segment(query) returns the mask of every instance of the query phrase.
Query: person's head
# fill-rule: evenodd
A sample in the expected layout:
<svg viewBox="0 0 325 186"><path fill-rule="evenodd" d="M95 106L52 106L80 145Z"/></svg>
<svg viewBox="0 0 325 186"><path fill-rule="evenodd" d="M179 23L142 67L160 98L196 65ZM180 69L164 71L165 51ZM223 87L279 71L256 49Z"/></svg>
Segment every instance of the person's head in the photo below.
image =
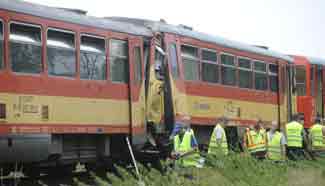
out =
<svg viewBox="0 0 325 186"><path fill-rule="evenodd" d="M304 124L304 114L303 113L299 113L298 116L298 121L300 124Z"/></svg>
<svg viewBox="0 0 325 186"><path fill-rule="evenodd" d="M322 119L320 115L318 113L314 120L314 124L315 123L321 124L322 123Z"/></svg>
<svg viewBox="0 0 325 186"><path fill-rule="evenodd" d="M228 120L225 116L223 116L216 119L216 124L219 124L224 127L225 126L227 125L229 121Z"/></svg>
<svg viewBox="0 0 325 186"><path fill-rule="evenodd" d="M275 121L272 121L270 130L274 132L275 131L278 129L278 122L274 120Z"/></svg>
<svg viewBox="0 0 325 186"><path fill-rule="evenodd" d="M254 130L256 131L260 131L262 128L262 121L261 120L257 121L257 122L254 126Z"/></svg>

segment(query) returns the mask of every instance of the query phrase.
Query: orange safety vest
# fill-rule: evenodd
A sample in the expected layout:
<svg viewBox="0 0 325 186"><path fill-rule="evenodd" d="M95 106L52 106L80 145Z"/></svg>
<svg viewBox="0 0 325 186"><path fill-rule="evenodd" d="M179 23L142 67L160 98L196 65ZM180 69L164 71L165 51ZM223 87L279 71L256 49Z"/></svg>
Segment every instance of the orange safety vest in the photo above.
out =
<svg viewBox="0 0 325 186"><path fill-rule="evenodd" d="M248 151L251 153L262 151L266 151L266 136L265 132L261 131L258 133L253 130L248 130L250 129L246 130L247 144Z"/></svg>

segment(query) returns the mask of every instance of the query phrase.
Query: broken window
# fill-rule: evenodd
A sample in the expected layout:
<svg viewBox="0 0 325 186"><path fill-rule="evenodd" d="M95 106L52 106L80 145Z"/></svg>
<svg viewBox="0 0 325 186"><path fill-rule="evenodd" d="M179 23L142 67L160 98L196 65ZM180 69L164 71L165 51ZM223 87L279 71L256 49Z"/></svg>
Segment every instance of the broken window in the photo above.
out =
<svg viewBox="0 0 325 186"><path fill-rule="evenodd" d="M47 35L47 59L48 71L49 75L67 77L74 77L76 73L76 64L75 41L75 37L73 33L68 31L64 31L53 29L49 29Z"/></svg>
<svg viewBox="0 0 325 186"><path fill-rule="evenodd" d="M124 83L128 82L128 45L127 41L113 39L111 40L110 41L110 77L113 82L120 82Z"/></svg>
<svg viewBox="0 0 325 186"><path fill-rule="evenodd" d="M106 78L106 61L105 44L105 40L100 38L89 36L82 36L81 38L80 55L80 78L82 79L95 80L105 80Z"/></svg>
<svg viewBox="0 0 325 186"><path fill-rule="evenodd" d="M39 26L21 23L10 23L10 40L9 44L10 50L10 58L11 68L13 72L25 73L29 73L36 74L41 72L42 68L42 63L41 65L42 57L42 48L41 33L41 29Z"/></svg>

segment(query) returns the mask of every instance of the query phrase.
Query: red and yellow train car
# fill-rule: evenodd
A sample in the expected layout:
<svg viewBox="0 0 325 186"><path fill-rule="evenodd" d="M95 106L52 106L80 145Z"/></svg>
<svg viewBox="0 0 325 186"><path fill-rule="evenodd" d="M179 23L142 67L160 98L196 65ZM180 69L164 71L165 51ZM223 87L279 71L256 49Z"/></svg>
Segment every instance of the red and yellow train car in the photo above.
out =
<svg viewBox="0 0 325 186"><path fill-rule="evenodd" d="M33 162L47 159L51 156L63 159L85 159L103 157L110 155L111 146L120 146L118 134L140 135L145 132L145 109L143 53L143 39L152 35L150 31L144 28L125 23L120 23L104 19L97 18L66 10L47 7L14 0L5 0L0 2L0 97L0 162L10 162L14 161L27 162Z"/></svg>
<svg viewBox="0 0 325 186"><path fill-rule="evenodd" d="M123 18L112 18L116 20L146 26L151 28L153 32L160 33L162 49L166 52L165 59L157 56L153 66L162 71L165 77L150 76L151 87L148 99L148 108L149 116L155 116L151 119L156 123L164 123L168 125L179 117L186 115L191 116L191 123L201 144L207 144L217 117L226 116L231 120L228 130L232 135L230 141L238 144L238 138L246 127L253 125L259 120L263 120L266 128L274 120L282 124L287 122L294 111L291 104L292 90L292 70L290 64L294 61L291 57L260 47L252 46L197 32L186 26L175 26L160 22ZM165 94L153 89L160 89L165 88ZM165 70L161 70L161 64L165 64ZM151 73L156 73L152 66ZM151 100L152 95L157 95Z"/></svg>
<svg viewBox="0 0 325 186"><path fill-rule="evenodd" d="M323 118L324 116L324 82L325 69L324 71L325 60L318 58L299 56L292 56L294 59L296 83L295 91L297 96L296 98L297 108L297 112L304 114L304 124L305 128L310 128L314 124L314 120L317 115Z"/></svg>
<svg viewBox="0 0 325 186"><path fill-rule="evenodd" d="M266 127L271 121L275 120L282 124L287 122L294 111L296 103L291 100L293 96L293 71L290 64L294 61L291 57L263 48L240 43L194 31L190 27L169 25L163 21L154 21L124 18L97 18L88 16L79 11L66 10L37 5L15 0L2 0L0 4L0 26L1 30L0 51L0 164L17 161L24 162L54 161L55 163L103 158L125 151L124 136L132 136L132 144L142 146L148 141L158 147L164 147L176 120L185 115L191 116L191 123L201 144L207 144L216 118L226 116L232 121L227 128L229 140L235 147L243 129L254 124L259 120L264 121Z"/></svg>

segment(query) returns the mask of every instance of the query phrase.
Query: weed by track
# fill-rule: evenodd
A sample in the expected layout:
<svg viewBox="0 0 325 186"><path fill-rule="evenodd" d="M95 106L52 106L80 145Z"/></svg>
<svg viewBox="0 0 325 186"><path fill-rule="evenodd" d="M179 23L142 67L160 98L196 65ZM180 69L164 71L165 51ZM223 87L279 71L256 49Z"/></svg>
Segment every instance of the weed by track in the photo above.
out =
<svg viewBox="0 0 325 186"><path fill-rule="evenodd" d="M220 156L219 157L213 156L206 157L206 164L204 168L199 169L195 168L185 169L180 169L176 170L170 167L169 162L161 162L165 168L163 171L152 168L148 165L144 166L140 164L140 169L142 182L139 182L133 170L120 167L117 167L118 174L107 173L105 176L99 176L93 173L91 175L96 185L101 186L133 186L137 185L156 186L235 186L298 186L302 185L323 186L325 185L325 159L312 160L306 160L298 162L290 162L276 163L269 161L259 161L247 156L243 156L238 154L234 154L226 157ZM86 184L75 178L73 183L77 186L86 186Z"/></svg>

